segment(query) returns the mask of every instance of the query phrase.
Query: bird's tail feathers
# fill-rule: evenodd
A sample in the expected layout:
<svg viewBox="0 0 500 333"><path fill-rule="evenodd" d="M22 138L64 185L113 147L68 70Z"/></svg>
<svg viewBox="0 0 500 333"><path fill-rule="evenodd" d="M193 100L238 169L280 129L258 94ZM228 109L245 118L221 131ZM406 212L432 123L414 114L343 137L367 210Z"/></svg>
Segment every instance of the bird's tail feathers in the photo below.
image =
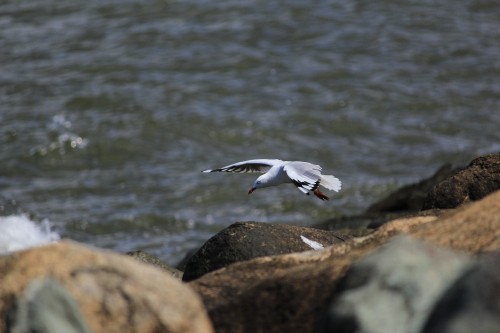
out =
<svg viewBox="0 0 500 333"><path fill-rule="evenodd" d="M342 183L339 179L331 175L322 175L321 178L320 185L328 189L328 190L332 190L337 192L340 191Z"/></svg>

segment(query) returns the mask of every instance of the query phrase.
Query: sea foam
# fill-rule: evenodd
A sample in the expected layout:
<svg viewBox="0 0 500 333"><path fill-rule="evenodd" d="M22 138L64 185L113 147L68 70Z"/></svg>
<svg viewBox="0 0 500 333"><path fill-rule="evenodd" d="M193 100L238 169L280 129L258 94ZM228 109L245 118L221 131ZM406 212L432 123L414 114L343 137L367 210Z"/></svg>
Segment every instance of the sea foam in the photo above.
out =
<svg viewBox="0 0 500 333"><path fill-rule="evenodd" d="M59 240L60 236L57 233L50 230L50 223L46 219L40 223L30 220L28 216L24 214L19 215L13 215L4 217L0 217L0 255L36 246L44 245Z"/></svg>

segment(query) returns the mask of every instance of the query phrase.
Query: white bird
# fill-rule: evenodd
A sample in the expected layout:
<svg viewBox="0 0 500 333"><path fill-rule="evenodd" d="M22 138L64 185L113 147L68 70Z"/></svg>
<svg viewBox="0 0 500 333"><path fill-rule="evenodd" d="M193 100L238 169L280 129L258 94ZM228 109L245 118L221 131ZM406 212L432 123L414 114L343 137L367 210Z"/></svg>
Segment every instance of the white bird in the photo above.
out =
<svg viewBox="0 0 500 333"><path fill-rule="evenodd" d="M249 173L259 172L264 174L258 177L248 191L248 195L260 188L275 186L286 183L292 183L302 192L309 195L311 191L321 200L328 200L329 198L319 190L319 186L338 192L341 188L341 181L337 178L331 175L321 175L322 166L300 161L284 161L277 159L253 159L235 163L216 169L210 169L201 171L205 173L214 172L226 172Z"/></svg>

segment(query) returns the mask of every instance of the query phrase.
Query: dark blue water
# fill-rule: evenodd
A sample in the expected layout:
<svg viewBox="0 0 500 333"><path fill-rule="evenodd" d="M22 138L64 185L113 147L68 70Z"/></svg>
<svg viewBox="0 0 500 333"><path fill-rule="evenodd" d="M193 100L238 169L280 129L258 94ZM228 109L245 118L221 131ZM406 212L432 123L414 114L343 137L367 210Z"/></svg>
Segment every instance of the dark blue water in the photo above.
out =
<svg viewBox="0 0 500 333"><path fill-rule="evenodd" d="M0 196L4 214L29 213L37 222L47 218L62 236L120 251L144 249L172 262L233 221L252 220L309 225L334 216L357 213L397 187L428 176L444 163L465 164L478 155L500 151L500 4L496 1L243 1L51 1L23 2L11 0L0 3ZM312 161L343 180L343 189L327 203L304 195L291 185L258 191L249 196L245 193L256 175L202 174L201 170L252 158L275 158Z"/></svg>

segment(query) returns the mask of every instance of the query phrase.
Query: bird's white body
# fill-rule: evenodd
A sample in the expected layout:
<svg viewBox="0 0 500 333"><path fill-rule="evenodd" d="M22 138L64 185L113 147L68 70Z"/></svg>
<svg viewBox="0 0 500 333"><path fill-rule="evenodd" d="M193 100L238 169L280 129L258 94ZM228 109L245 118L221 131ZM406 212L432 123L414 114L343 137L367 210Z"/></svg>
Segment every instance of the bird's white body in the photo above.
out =
<svg viewBox="0 0 500 333"><path fill-rule="evenodd" d="M328 197L319 191L318 187L322 186L330 190L338 192L341 188L341 183L339 179L331 175L321 175L322 168L318 165L300 161L284 161L276 159L254 159L245 161L234 163L218 169L212 169L202 171L204 172L237 172L241 173L250 172L260 172L265 174L258 177L251 188L248 193L252 193L256 189L279 185L286 183L292 183L301 191L306 194L312 191L317 197L326 201Z"/></svg>

